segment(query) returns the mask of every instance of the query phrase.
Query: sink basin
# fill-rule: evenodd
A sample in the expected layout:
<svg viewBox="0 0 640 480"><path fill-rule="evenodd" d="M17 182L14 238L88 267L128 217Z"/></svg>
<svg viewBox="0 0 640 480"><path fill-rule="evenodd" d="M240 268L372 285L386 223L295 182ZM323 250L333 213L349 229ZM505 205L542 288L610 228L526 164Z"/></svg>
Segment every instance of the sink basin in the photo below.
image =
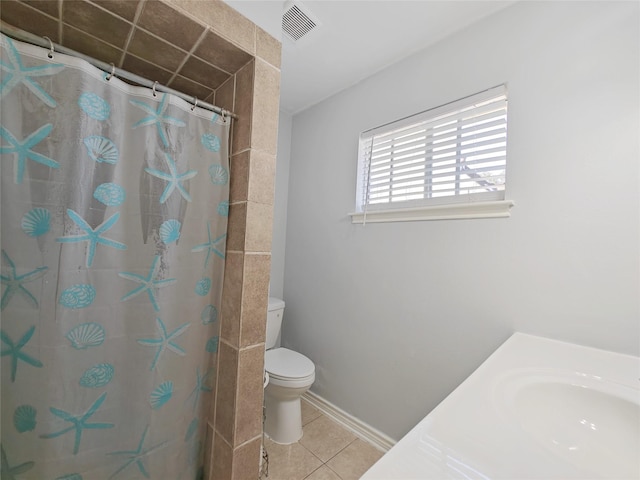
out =
<svg viewBox="0 0 640 480"><path fill-rule="evenodd" d="M530 378L518 386L512 397L511 413L515 415L522 428L544 447L556 456L560 457L590 474L615 478L638 478L640 474L639 454L640 450L640 409L636 392L621 385L585 378L578 382L574 379L570 382L559 376L555 378Z"/></svg>
<svg viewBox="0 0 640 480"><path fill-rule="evenodd" d="M531 480L640 479L640 358L520 333L516 333L499 348L471 375L362 476L362 480L458 479L463 480Z"/></svg>

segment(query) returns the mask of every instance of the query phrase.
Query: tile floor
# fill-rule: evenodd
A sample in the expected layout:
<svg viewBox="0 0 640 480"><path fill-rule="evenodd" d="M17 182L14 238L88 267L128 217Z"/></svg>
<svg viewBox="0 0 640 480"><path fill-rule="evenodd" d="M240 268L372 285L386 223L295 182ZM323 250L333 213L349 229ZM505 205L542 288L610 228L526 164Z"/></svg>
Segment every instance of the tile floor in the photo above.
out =
<svg viewBox="0 0 640 480"><path fill-rule="evenodd" d="M358 480L363 473L381 457L383 453L327 417L303 399L302 409L303 436L298 442L291 445L279 445L266 438L265 444L269 457L269 476L264 480Z"/></svg>

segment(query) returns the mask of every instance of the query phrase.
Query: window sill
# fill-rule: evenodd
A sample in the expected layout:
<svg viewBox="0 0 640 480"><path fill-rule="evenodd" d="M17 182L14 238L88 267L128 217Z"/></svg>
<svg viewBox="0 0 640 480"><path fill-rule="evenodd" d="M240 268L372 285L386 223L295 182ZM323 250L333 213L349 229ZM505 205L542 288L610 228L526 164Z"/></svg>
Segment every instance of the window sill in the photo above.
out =
<svg viewBox="0 0 640 480"><path fill-rule="evenodd" d="M354 224L389 222L414 221L492 218L501 218L510 217L510 210L516 203L510 200L499 201L468 203L451 204L389 210L366 211L366 220L364 212L358 212L349 214Z"/></svg>

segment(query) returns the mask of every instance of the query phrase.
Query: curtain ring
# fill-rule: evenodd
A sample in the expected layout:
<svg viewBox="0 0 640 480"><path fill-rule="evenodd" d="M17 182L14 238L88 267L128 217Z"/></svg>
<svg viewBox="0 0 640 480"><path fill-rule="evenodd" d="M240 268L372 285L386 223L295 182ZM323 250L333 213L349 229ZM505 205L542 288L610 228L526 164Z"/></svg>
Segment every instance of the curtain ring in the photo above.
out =
<svg viewBox="0 0 640 480"><path fill-rule="evenodd" d="M198 98L194 96L194 103L192 107L191 106L191 111L194 111L198 104Z"/></svg>
<svg viewBox="0 0 640 480"><path fill-rule="evenodd" d="M115 70L116 68L114 64L112 63L110 63L111 67L111 71L104 80L109 81L115 74Z"/></svg>
<svg viewBox="0 0 640 480"><path fill-rule="evenodd" d="M49 37L45 36L42 37L47 40L49 43L50 48L50 52L47 55L47 57L51 59L54 58L54 54L53 56L54 52L55 54L54 47L52 40Z"/></svg>
<svg viewBox="0 0 640 480"><path fill-rule="evenodd" d="M220 112L221 118L223 123L226 123L226 111L223 109L222 108Z"/></svg>
<svg viewBox="0 0 640 480"><path fill-rule="evenodd" d="M157 97L156 88L157 83L158 85L158 81L154 81L152 88L152 92L154 97Z"/></svg>

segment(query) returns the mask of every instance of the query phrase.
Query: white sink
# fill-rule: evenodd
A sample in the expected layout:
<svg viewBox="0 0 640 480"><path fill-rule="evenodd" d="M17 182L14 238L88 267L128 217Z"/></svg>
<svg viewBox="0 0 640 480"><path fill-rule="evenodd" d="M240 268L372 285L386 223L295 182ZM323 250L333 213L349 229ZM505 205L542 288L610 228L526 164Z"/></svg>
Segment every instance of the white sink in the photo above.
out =
<svg viewBox="0 0 640 480"><path fill-rule="evenodd" d="M509 402L507 410L524 431L551 453L598 478L637 478L640 461L640 407L637 390L625 386L586 375L572 374L546 374L513 373L515 380L502 391L504 401Z"/></svg>
<svg viewBox="0 0 640 480"><path fill-rule="evenodd" d="M631 479L640 480L640 358L517 333L496 350L480 367L386 454L363 476L361 480L470 479Z"/></svg>

